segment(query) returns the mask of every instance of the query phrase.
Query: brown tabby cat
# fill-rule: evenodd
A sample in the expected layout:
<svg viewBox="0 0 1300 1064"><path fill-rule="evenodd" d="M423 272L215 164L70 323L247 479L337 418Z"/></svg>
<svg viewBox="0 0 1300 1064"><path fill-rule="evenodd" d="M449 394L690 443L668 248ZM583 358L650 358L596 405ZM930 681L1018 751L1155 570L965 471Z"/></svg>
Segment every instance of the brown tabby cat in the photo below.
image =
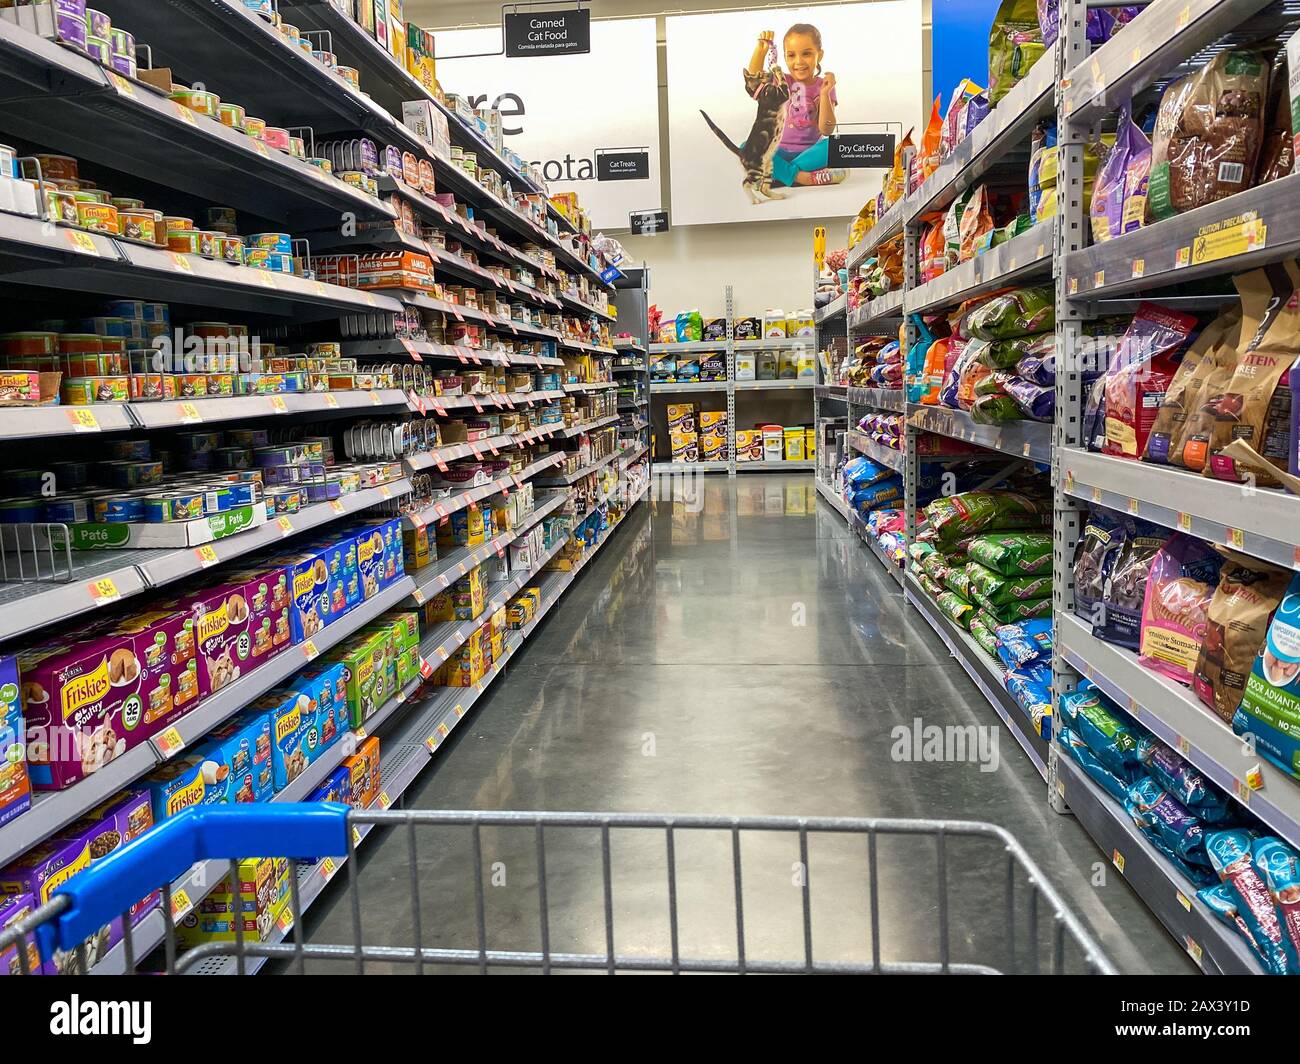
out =
<svg viewBox="0 0 1300 1064"><path fill-rule="evenodd" d="M742 185L754 204L762 203L766 199L784 199L784 194L772 190L772 161L783 135L789 100L789 89L782 77L763 74L753 75L744 70L746 88L759 106L749 136L738 148L702 109L701 113L707 124L729 150L740 159L744 173Z"/></svg>

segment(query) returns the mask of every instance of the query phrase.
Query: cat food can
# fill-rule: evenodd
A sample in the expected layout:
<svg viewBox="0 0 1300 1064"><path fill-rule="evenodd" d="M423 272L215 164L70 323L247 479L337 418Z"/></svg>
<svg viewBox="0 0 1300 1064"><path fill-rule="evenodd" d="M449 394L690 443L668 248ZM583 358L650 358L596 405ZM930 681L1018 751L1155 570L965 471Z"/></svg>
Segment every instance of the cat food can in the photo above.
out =
<svg viewBox="0 0 1300 1064"><path fill-rule="evenodd" d="M141 210L125 210L119 212L119 233L123 237L156 245L157 240L156 223L152 212Z"/></svg>
<svg viewBox="0 0 1300 1064"><path fill-rule="evenodd" d="M360 78L359 71L355 68L348 66L339 65L334 68L336 74L351 85L356 89L360 90Z"/></svg>
<svg viewBox="0 0 1300 1064"><path fill-rule="evenodd" d="M223 125L243 131L246 118L245 109L240 105L222 102L219 106L219 119Z"/></svg>
<svg viewBox="0 0 1300 1064"><path fill-rule="evenodd" d="M134 400L172 399L176 397L175 377L169 374L140 372L129 375L130 396Z"/></svg>
<svg viewBox="0 0 1300 1064"><path fill-rule="evenodd" d="M110 41L106 38L87 34L86 41L86 53L92 58L104 66L111 66L112 58L112 51Z"/></svg>
<svg viewBox="0 0 1300 1064"><path fill-rule="evenodd" d="M66 495L45 501L43 519L50 522L67 523L84 523L92 520L93 511L90 497L85 495Z"/></svg>
<svg viewBox="0 0 1300 1064"><path fill-rule="evenodd" d="M182 374L176 376L178 395L187 398L204 397L208 394L206 374Z"/></svg>
<svg viewBox="0 0 1300 1064"><path fill-rule="evenodd" d="M247 239L247 243L250 248L262 248L270 251L288 254L292 253L292 235L281 233L260 233L251 235Z"/></svg>
<svg viewBox="0 0 1300 1064"><path fill-rule="evenodd" d="M306 160L307 162L321 170L326 174L333 174L333 163L329 158L313 157Z"/></svg>
<svg viewBox="0 0 1300 1064"><path fill-rule="evenodd" d="M303 451L300 444L287 444L258 448L254 453L254 458L257 465L262 468L295 464L303 461Z"/></svg>
<svg viewBox="0 0 1300 1064"><path fill-rule="evenodd" d="M263 131L262 140L270 147L287 152L290 150L291 136L286 128L266 126Z"/></svg>
<svg viewBox="0 0 1300 1064"><path fill-rule="evenodd" d="M216 449L213 453L214 466L219 469L242 469L251 467L252 457L251 452L244 447L236 446L224 446Z"/></svg>
<svg viewBox="0 0 1300 1064"><path fill-rule="evenodd" d="M78 201L77 206L78 225L86 229L118 235L119 231L119 218L117 209L109 204Z"/></svg>
<svg viewBox="0 0 1300 1064"><path fill-rule="evenodd" d="M294 157L301 160L305 160L306 156L306 151L304 139L297 137L291 137L289 144L289 153Z"/></svg>
<svg viewBox="0 0 1300 1064"><path fill-rule="evenodd" d="M47 181L51 180L74 181L78 180L78 161L72 157L57 155L39 154L35 156L42 175Z"/></svg>
<svg viewBox="0 0 1300 1064"><path fill-rule="evenodd" d="M264 483L277 486L296 485L301 482L303 474L303 468L297 465L263 466Z"/></svg>
<svg viewBox="0 0 1300 1064"><path fill-rule="evenodd" d="M144 500L144 520L154 523L196 520L204 517L204 493L180 490L147 495Z"/></svg>
<svg viewBox="0 0 1300 1064"><path fill-rule="evenodd" d="M268 446L268 432L264 429L233 429L227 431L226 436L235 444L244 448L260 448Z"/></svg>
<svg viewBox="0 0 1300 1064"><path fill-rule="evenodd" d="M197 112L216 119L220 117L220 98L212 93L200 90L177 90L169 94L169 98Z"/></svg>
<svg viewBox="0 0 1300 1064"><path fill-rule="evenodd" d="M61 397L63 402L70 405L85 405L100 402L127 402L130 396L129 383L125 376L115 377L108 376L70 377L61 383Z"/></svg>
<svg viewBox="0 0 1300 1064"><path fill-rule="evenodd" d="M260 484L252 481L246 482L228 482L223 485L225 489L229 493L230 505L234 507L251 505L260 501L264 495Z"/></svg>
<svg viewBox="0 0 1300 1064"><path fill-rule="evenodd" d="M145 498L137 494L111 494L97 497L92 502L94 521L106 523L125 523L140 522L145 519Z"/></svg>
<svg viewBox="0 0 1300 1064"><path fill-rule="evenodd" d="M220 231L198 231L198 253L207 258L218 258L221 254L221 243L224 237Z"/></svg>
<svg viewBox="0 0 1300 1064"><path fill-rule="evenodd" d="M109 39L111 35L111 19L106 13L87 7L85 11L85 22L88 35Z"/></svg>
<svg viewBox="0 0 1300 1064"><path fill-rule="evenodd" d="M238 236L224 236L221 241L221 257L226 261L238 265L243 264L245 248L242 238Z"/></svg>
<svg viewBox="0 0 1300 1064"><path fill-rule="evenodd" d="M289 486L282 486L267 490L266 497L268 508L278 515L298 513L302 504L300 492L297 487Z"/></svg>
<svg viewBox="0 0 1300 1064"><path fill-rule="evenodd" d="M0 523L33 523L41 521L44 507L41 501L33 499L17 499L0 499Z"/></svg>
<svg viewBox="0 0 1300 1064"><path fill-rule="evenodd" d="M265 267L268 271L291 275L294 271L294 260L292 255L278 252L268 252L265 261Z"/></svg>
<svg viewBox="0 0 1300 1064"><path fill-rule="evenodd" d="M229 511L232 507L233 499L230 487L225 485L213 485L206 488L204 492L204 513L210 515Z"/></svg>
<svg viewBox="0 0 1300 1064"><path fill-rule="evenodd" d="M164 473L162 463L158 461L148 460L124 460L106 463L108 474L113 486L121 488L140 488L162 483Z"/></svg>
<svg viewBox="0 0 1300 1064"><path fill-rule="evenodd" d="M181 216L164 216L163 221L163 229L168 235L174 231L182 231L189 232L195 229L194 219Z"/></svg>
<svg viewBox="0 0 1300 1064"><path fill-rule="evenodd" d="M184 454L195 454L214 451L221 446L221 432L187 432L180 434L176 437L180 451Z"/></svg>
<svg viewBox="0 0 1300 1064"><path fill-rule="evenodd" d="M270 256L273 253L264 248L250 247L246 246L244 250L244 264L250 267L265 269Z"/></svg>
<svg viewBox="0 0 1300 1064"><path fill-rule="evenodd" d="M207 375L206 384L206 396L229 397L235 395L235 375L228 373L215 373Z"/></svg>
<svg viewBox="0 0 1300 1064"><path fill-rule="evenodd" d="M243 130L245 134L256 140L263 140L266 127L265 120L251 116L246 115L243 124Z"/></svg>
<svg viewBox="0 0 1300 1064"><path fill-rule="evenodd" d="M314 50L311 53L312 57L329 69L334 69L337 65L337 58L334 52Z"/></svg>
<svg viewBox="0 0 1300 1064"><path fill-rule="evenodd" d="M190 230L169 230L167 236L168 248L172 251L187 254L201 254L201 235L198 231Z"/></svg>
<svg viewBox="0 0 1300 1064"><path fill-rule="evenodd" d="M113 460L138 461L147 461L152 459L151 446L149 439L132 439L122 440L111 440L109 449Z"/></svg>

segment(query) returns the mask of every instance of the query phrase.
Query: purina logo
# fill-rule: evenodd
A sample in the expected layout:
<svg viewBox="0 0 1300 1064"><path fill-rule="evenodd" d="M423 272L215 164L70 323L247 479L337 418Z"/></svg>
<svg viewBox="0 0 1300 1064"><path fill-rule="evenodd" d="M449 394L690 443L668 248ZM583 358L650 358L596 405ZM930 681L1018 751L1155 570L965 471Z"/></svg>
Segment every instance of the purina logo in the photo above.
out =
<svg viewBox="0 0 1300 1064"><path fill-rule="evenodd" d="M56 1001L51 1004L50 1033L56 1036L83 1036L130 1037L133 1043L139 1045L148 1044L151 1040L151 1001L84 1001L74 993L68 1001Z"/></svg>

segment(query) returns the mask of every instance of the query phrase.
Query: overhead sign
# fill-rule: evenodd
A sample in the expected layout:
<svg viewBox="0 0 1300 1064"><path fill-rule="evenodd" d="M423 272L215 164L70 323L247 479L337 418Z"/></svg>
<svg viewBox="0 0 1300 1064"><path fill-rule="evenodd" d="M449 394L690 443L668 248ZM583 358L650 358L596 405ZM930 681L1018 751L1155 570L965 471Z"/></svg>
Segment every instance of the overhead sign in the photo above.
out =
<svg viewBox="0 0 1300 1064"><path fill-rule="evenodd" d="M892 168L896 142L894 134L835 134L829 139L829 164L833 167L856 168Z"/></svg>
<svg viewBox="0 0 1300 1064"><path fill-rule="evenodd" d="M645 211L630 213L630 225L633 235L650 235L668 231L669 227L668 215L666 211Z"/></svg>
<svg viewBox="0 0 1300 1064"><path fill-rule="evenodd" d="M613 150L605 151L598 149L596 155L597 181L647 180L650 174L649 150Z"/></svg>
<svg viewBox="0 0 1300 1064"><path fill-rule="evenodd" d="M553 11L503 12L503 27L506 57L512 58L583 54L590 52L590 11L580 9Z"/></svg>
<svg viewBox="0 0 1300 1064"><path fill-rule="evenodd" d="M463 96L473 107L497 107L501 111L504 145L537 166L553 194L576 192L595 229L627 227L629 213L667 200L661 188L659 89L655 18L591 20L591 51L587 54L552 55L547 62L521 62L503 56L470 55L501 50L501 26L466 30L451 30L438 33L439 48L464 58L438 60L438 78L444 90ZM598 156L606 150L648 152L645 180L597 180ZM580 109L575 109L574 86L599 86L582 96ZM615 57L617 77L610 77L611 57Z"/></svg>

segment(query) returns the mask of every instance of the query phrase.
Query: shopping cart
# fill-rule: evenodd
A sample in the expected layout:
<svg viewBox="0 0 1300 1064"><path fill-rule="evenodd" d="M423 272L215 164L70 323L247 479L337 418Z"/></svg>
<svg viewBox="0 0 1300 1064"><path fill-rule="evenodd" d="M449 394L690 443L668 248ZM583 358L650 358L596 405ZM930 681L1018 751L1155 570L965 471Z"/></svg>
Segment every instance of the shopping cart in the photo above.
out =
<svg viewBox="0 0 1300 1064"><path fill-rule="evenodd" d="M1013 836L992 824L960 821L517 812L357 811L338 803L187 809L66 882L50 901L0 934L0 954L15 972L30 972L40 958L75 958L71 970L90 970L85 944L121 915L128 971L138 958L128 909L161 888L162 967L172 973L248 972L273 961L283 971L428 972L458 969L609 972L909 974L1114 973L1111 963ZM270 934L248 933L234 920L233 938L177 952L171 884L201 861L235 861L254 854L279 854L288 870L283 909ZM386 832L384 861L358 860L356 845L372 829ZM498 921L496 890L513 877L512 898ZM532 939L526 948L503 948L498 940L522 933ZM362 904L372 881L386 898ZM787 959L771 959L765 942L775 940ZM659 939L646 922L650 915L664 922ZM998 965L967 954L997 951ZM301 916L314 897L315 928ZM321 936L351 939L347 944L319 944Z"/></svg>

